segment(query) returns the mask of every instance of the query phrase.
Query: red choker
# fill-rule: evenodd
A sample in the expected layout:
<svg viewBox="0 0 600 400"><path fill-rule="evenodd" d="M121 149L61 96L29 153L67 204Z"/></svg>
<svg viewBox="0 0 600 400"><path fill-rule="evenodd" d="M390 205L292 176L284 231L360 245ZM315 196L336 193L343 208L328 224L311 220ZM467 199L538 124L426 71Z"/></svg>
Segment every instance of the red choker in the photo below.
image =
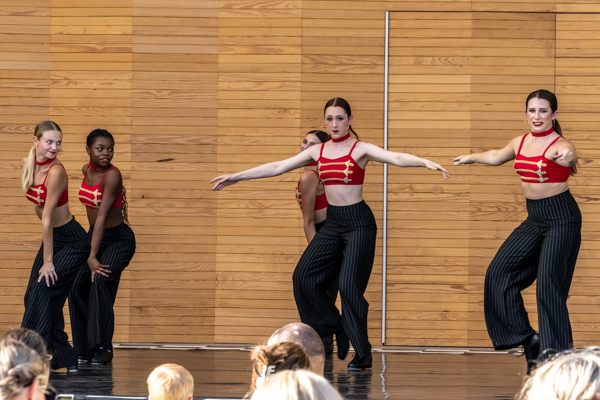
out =
<svg viewBox="0 0 600 400"><path fill-rule="evenodd" d="M106 167L100 166L95 165L90 162L89 164L90 168L95 169L101 169Z"/></svg>
<svg viewBox="0 0 600 400"><path fill-rule="evenodd" d="M42 162L41 163L37 161L37 157L35 160L36 165L46 165L52 162L53 161L55 160L53 159L48 158L46 161Z"/></svg>
<svg viewBox="0 0 600 400"><path fill-rule="evenodd" d="M537 133L535 132L531 132L533 137L544 137L549 135L555 131L553 130L555 129L551 128L550 129L544 132Z"/></svg>
<svg viewBox="0 0 600 400"><path fill-rule="evenodd" d="M346 140L350 137L350 133L349 131L346 135L338 139L332 137L331 141L332 140L334 142L341 142Z"/></svg>

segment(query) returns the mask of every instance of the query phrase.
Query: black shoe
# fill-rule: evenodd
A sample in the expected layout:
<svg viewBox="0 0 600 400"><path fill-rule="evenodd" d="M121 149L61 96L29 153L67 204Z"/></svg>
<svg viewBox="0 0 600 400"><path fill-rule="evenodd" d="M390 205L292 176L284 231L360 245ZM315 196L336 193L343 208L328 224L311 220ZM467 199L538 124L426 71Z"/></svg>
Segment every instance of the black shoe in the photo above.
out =
<svg viewBox="0 0 600 400"><path fill-rule="evenodd" d="M67 372L77 372L78 370L78 365L76 364L74 365L68 366L67 368Z"/></svg>
<svg viewBox="0 0 600 400"><path fill-rule="evenodd" d="M349 352L350 343L348 337L345 332L336 335L336 339L338 350L337 348L338 357L339 359L344 360L347 356Z"/></svg>
<svg viewBox="0 0 600 400"><path fill-rule="evenodd" d="M101 349L93 358L92 356L91 363L94 364L106 364L111 363L111 362L113 358L113 352L109 350L105 350Z"/></svg>
<svg viewBox="0 0 600 400"><path fill-rule="evenodd" d="M77 356L78 364L89 364L91 359L91 357L83 355L79 355Z"/></svg>
<svg viewBox="0 0 600 400"><path fill-rule="evenodd" d="M332 343L323 342L324 349L326 358L330 357L333 355L334 347Z"/></svg>
<svg viewBox="0 0 600 400"><path fill-rule="evenodd" d="M352 361L348 364L348 369L351 370L363 370L367 368L372 368L372 355L369 355L364 357L360 357L356 354Z"/></svg>
<svg viewBox="0 0 600 400"><path fill-rule="evenodd" d="M527 375L529 375L536 366L537 364L540 351L539 334L535 333L523 343L524 353L527 363Z"/></svg>

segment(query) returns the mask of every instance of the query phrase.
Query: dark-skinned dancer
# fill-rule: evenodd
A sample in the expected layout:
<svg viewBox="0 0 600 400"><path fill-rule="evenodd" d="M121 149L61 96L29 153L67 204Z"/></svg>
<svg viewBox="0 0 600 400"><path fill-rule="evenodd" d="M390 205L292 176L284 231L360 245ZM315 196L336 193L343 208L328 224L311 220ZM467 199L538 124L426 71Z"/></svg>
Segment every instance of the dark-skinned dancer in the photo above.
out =
<svg viewBox="0 0 600 400"><path fill-rule="evenodd" d="M90 158L90 162L82 167L83 179L79 192L79 199L86 208L90 229L88 233L91 243L91 248L87 260L88 267L81 270L75 281L69 299L69 305L75 349L80 364L90 362L101 364L111 363L113 356L112 340L114 332L114 305L122 272L129 264L135 252L136 246L135 236L128 224L127 215L127 205L121 172L111 164L114 154L115 141L112 135L106 130L96 129L87 136L86 151Z"/></svg>

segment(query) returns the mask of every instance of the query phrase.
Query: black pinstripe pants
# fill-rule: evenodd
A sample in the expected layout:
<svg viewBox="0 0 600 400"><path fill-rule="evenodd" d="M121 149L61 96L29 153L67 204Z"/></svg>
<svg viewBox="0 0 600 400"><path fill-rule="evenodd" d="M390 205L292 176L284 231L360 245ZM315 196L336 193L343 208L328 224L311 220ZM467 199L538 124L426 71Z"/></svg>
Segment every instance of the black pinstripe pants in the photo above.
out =
<svg viewBox="0 0 600 400"><path fill-rule="evenodd" d="M335 305L337 299L339 288L339 279L335 279L335 280L331 286L327 291L328 296L330 297L333 304ZM333 334L327 336L322 338L322 341L325 343L333 344L334 340ZM326 221L326 220L314 225L317 233L325 225Z"/></svg>
<svg viewBox="0 0 600 400"><path fill-rule="evenodd" d="M112 351L112 340L114 332L114 312L113 308L122 272L129 264L135 252L136 247L135 236L130 227L124 222L115 227L106 229L96 258L103 265L108 265L111 272L108 278L98 274L95 275L93 284L91 280L91 271L87 265L78 273L69 296L69 309L71 320L74 347L77 354L92 357L94 351L100 348ZM91 241L93 227L91 227L88 234Z"/></svg>
<svg viewBox="0 0 600 400"><path fill-rule="evenodd" d="M43 265L43 243L39 251L33 265L27 289L25 295L25 311L22 322L22 327L34 330L44 339L49 350L53 355L52 368L56 369L78 364L76 356L68 341L68 336L64 329L64 320L63 309L64 305L77 273L84 268L88 257L90 249L85 231L74 217L69 223L53 229L53 262L58 280L48 288L44 279L38 283L39 271Z"/></svg>
<svg viewBox="0 0 600 400"><path fill-rule="evenodd" d="M489 335L496 350L513 348L521 344L534 333L529 321L520 292L531 285L537 279L537 303L541 352L548 350L561 351L573 347L572 332L566 303L581 242L581 214L577 204L571 193L567 191L558 195L538 200L527 200L528 217L505 241L492 261L486 273L484 299L485 318Z"/></svg>
<svg viewBox="0 0 600 400"><path fill-rule="evenodd" d="M367 318L369 305L364 296L373 266L377 230L375 218L368 205L362 202L348 206L336 206L328 205L326 224L319 231L305 250L293 274L294 294L301 320L315 329L322 338L335 334L346 332L359 358L370 354L371 348L368 338ZM328 291L339 275L339 290L342 303L342 312L341 317Z"/></svg>

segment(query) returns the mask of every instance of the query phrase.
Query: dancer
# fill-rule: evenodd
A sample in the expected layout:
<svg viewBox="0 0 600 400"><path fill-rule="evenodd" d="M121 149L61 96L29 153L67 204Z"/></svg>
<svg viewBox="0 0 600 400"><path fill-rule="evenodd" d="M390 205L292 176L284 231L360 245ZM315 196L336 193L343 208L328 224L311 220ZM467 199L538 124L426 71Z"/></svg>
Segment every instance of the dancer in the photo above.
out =
<svg viewBox="0 0 600 400"><path fill-rule="evenodd" d="M35 212L42 221L43 233L43 241L33 265L25 297L25 311L22 323L22 327L34 330L44 339L49 350L53 355L51 365L53 369L68 367L69 370L77 370L77 360L64 329L63 307L77 273L83 268L90 250L85 231L69 211L68 196L68 177L64 167L57 157L61 149L62 139L62 132L57 124L51 121L42 121L36 126L31 150L28 157L23 160L22 185L27 198L36 205Z"/></svg>
<svg viewBox="0 0 600 400"><path fill-rule="evenodd" d="M492 261L486 273L484 292L484 310L487 329L496 350L510 349L522 345L526 356L529 374L535 365L540 352L561 351L572 347L573 341L566 302L581 241L581 216L577 203L569 191L567 178L576 172L577 156L575 148L563 135L557 119L557 100L554 94L546 90L536 90L527 97L525 114L532 133L512 139L504 149L456 157L455 165L478 163L493 165L500 165L515 159L514 167L521 178L529 217L507 238ZM531 285L537 278L538 334L531 328L520 292Z"/></svg>
<svg viewBox="0 0 600 400"><path fill-rule="evenodd" d="M127 223L127 203L120 171L111 164L114 153L114 138L107 130L97 129L88 134L86 151L90 158L90 162L82 167L83 179L79 192L79 199L85 205L90 226L91 248L87 261L89 268L83 268L75 280L69 299L69 306L75 350L80 363L110 363L113 357L114 312L113 308L122 272L129 264L135 252L136 244L134 233Z"/></svg>
<svg viewBox="0 0 600 400"><path fill-rule="evenodd" d="M296 187L296 198L303 214L303 227L308 244L312 240L316 233L324 226L326 217L327 207L327 200L323 184L320 179L316 167L318 163L314 162L305 166L303 173ZM329 134L320 130L313 130L306 134L301 145L301 152L312 146L324 143L330 140ZM333 334L322 338L326 356L328 357L333 354ZM337 298L339 283L337 278L327 292L334 306Z"/></svg>
<svg viewBox="0 0 600 400"><path fill-rule="evenodd" d="M303 214L303 225L308 244L312 240L316 233L324 224L326 218L327 204L327 200L323 184L320 179L316 167L318 163L314 162L305 166L303 173L296 187L296 198ZM313 130L306 134L302 142L300 150L304 151L311 146L321 144L326 142L330 139L327 133L320 130Z"/></svg>
<svg viewBox="0 0 600 400"><path fill-rule="evenodd" d="M352 116L350 105L343 98L333 98L324 107L324 121L332 140L319 146L313 146L286 160L265 164L255 168L237 173L224 175L215 178L210 182L216 182L212 190L219 190L243 180L271 177L317 161L317 170L324 185L328 201L326 225L319 230L304 252L293 275L294 294L301 320L315 329L321 337L336 334L339 358L344 360L348 353L350 339L356 351L356 355L349 365L350 369L370 368L372 363L371 346L368 340L367 322L368 304L364 296L373 265L377 230L375 218L362 196L365 168L368 161L377 161L403 167L421 167L441 171L445 178L449 177L448 172L438 164L412 155L387 151L374 145L351 138L350 131L356 135L351 126ZM327 294L327 290L338 276L343 310L342 316Z"/></svg>

